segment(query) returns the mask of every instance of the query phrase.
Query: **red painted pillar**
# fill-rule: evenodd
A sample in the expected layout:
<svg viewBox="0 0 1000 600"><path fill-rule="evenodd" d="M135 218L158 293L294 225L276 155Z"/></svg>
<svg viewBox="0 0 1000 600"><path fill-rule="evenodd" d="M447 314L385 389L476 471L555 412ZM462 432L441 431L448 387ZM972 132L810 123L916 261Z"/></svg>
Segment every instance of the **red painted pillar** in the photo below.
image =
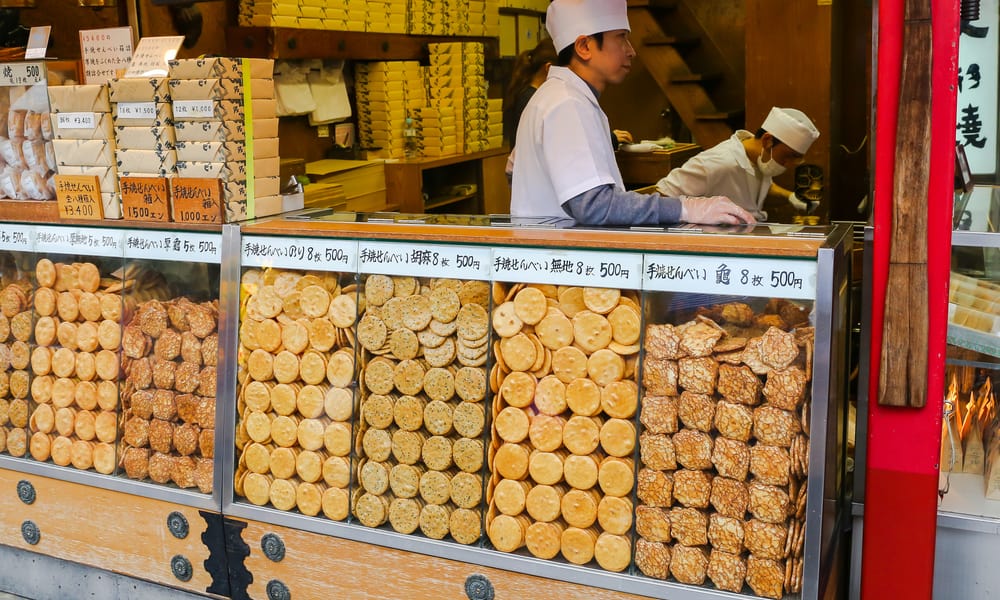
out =
<svg viewBox="0 0 1000 600"><path fill-rule="evenodd" d="M903 57L903 17L905 0L879 0L878 31L874 213L873 291L868 440L862 573L862 598L876 600L895 598L914 600L932 597L941 427L950 267L958 61L959 0L933 0L932 129L932 143L928 200L928 274L929 352L926 406L920 409L879 406L877 402L888 258L900 75Z"/></svg>

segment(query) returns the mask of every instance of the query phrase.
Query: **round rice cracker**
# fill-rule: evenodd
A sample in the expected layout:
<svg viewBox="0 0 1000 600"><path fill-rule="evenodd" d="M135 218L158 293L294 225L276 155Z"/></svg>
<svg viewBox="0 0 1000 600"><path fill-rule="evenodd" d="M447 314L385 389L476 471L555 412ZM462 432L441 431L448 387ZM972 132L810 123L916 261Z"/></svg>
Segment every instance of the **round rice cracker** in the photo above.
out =
<svg viewBox="0 0 1000 600"><path fill-rule="evenodd" d="M641 318L639 312L630 306L618 305L607 316L607 320L611 324L613 341L624 346L630 346L638 343L641 326Z"/></svg>
<svg viewBox="0 0 1000 600"><path fill-rule="evenodd" d="M394 296L394 282L390 276L374 274L367 277L365 283L365 296L366 304L372 306L381 306Z"/></svg>
<svg viewBox="0 0 1000 600"><path fill-rule="evenodd" d="M478 280L469 280L462 283L462 287L458 294L461 303L463 307L469 305L479 305L483 307L488 306L490 295L490 285L486 282Z"/></svg>
<svg viewBox="0 0 1000 600"><path fill-rule="evenodd" d="M454 342L451 338L446 338L444 342L437 348L424 348L424 358L431 367L445 367L451 364L456 359L456 346Z"/></svg>
<svg viewBox="0 0 1000 600"><path fill-rule="evenodd" d="M358 307L355 295L347 293L339 295L332 299L327 312L327 316L337 328L349 328L353 326L357 318Z"/></svg>
<svg viewBox="0 0 1000 600"><path fill-rule="evenodd" d="M392 276L393 286L393 295L396 297L406 297L418 293L419 289L419 284L417 278L406 276Z"/></svg>
<svg viewBox="0 0 1000 600"><path fill-rule="evenodd" d="M526 287L517 293L513 301L515 312L518 318L523 322L527 324L534 325L540 321L545 317L548 307L547 299L541 290L533 287Z"/></svg>
<svg viewBox="0 0 1000 600"><path fill-rule="evenodd" d="M497 334L503 337L511 337L521 331L524 323L518 315L513 302L504 302L496 307L493 312L492 321L493 327Z"/></svg>
<svg viewBox="0 0 1000 600"><path fill-rule="evenodd" d="M482 400L486 397L486 375L483 369L471 367L463 367L454 374L454 389L456 394L466 402L478 402Z"/></svg>
<svg viewBox="0 0 1000 600"><path fill-rule="evenodd" d="M535 345L528 336L522 333L519 333L514 336L509 338L504 338L500 340L500 352L504 358L504 362L509 366L512 371L530 371L535 363L537 356L537 350Z"/></svg>
<svg viewBox="0 0 1000 600"><path fill-rule="evenodd" d="M557 309L551 309L535 326L535 332L543 346L552 350L558 350L570 346L574 340L574 329L572 321Z"/></svg>
<svg viewBox="0 0 1000 600"><path fill-rule="evenodd" d="M452 321L456 318L461 307L461 301L459 295L452 290L445 287L439 287L432 290L430 295L431 307L431 314L434 319L443 322L448 322Z"/></svg>
<svg viewBox="0 0 1000 600"><path fill-rule="evenodd" d="M581 311L572 318L574 333L574 341L585 352L590 354L607 347L612 340L612 326L603 315L588 311Z"/></svg>
<svg viewBox="0 0 1000 600"><path fill-rule="evenodd" d="M587 309L583 299L583 288L579 287L570 287L562 289L559 293L559 308L567 317L571 319L578 313Z"/></svg>
<svg viewBox="0 0 1000 600"><path fill-rule="evenodd" d="M611 288L601 288L585 287L583 290L583 301L585 306L590 310L599 314L606 314L612 311L618 305L621 294L620 290Z"/></svg>
<svg viewBox="0 0 1000 600"><path fill-rule="evenodd" d="M448 322L442 322L432 318L432 319L428 326L429 331L438 336L447 337L456 333L458 326L458 318Z"/></svg>
<svg viewBox="0 0 1000 600"><path fill-rule="evenodd" d="M432 318L432 302L427 296L419 295L412 295L405 298L403 303L402 318L402 322L403 326L413 331L420 331L428 326Z"/></svg>
<svg viewBox="0 0 1000 600"><path fill-rule="evenodd" d="M490 318L484 307L479 304L472 303L463 305L456 318L458 335L464 339L469 340L479 340L489 333Z"/></svg>

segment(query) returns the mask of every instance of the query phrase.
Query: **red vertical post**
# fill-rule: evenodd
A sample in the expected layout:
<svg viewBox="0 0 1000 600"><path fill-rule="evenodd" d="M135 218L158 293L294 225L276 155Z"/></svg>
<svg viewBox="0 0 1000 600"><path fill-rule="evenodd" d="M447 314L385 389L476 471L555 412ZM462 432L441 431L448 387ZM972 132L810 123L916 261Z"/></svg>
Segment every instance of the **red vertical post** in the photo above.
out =
<svg viewBox="0 0 1000 600"><path fill-rule="evenodd" d="M928 335L927 404L921 409L881 406L877 403L882 336L892 214L894 165L901 67L904 58L903 35L904 0L880 0L878 16L876 131L874 193L874 232L872 317L868 441L862 573L862 599L904 598L911 600L932 597L933 583L942 402L946 348L947 302L950 268L958 62L959 0L933 1L933 21L932 104L932 142L928 199Z"/></svg>

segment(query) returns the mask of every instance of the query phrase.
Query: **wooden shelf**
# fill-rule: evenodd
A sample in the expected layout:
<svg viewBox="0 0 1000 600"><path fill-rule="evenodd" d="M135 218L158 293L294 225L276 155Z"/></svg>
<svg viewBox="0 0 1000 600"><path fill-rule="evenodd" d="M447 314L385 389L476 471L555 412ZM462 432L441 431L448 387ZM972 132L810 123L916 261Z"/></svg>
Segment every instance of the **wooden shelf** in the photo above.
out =
<svg viewBox="0 0 1000 600"><path fill-rule="evenodd" d="M256 58L291 59L323 58L353 60L419 60L427 57L427 44L447 42L482 42L487 60L497 58L499 54L498 39L493 37L433 36L305 29L256 27L227 27L226 33L228 51L241 56Z"/></svg>
<svg viewBox="0 0 1000 600"><path fill-rule="evenodd" d="M472 193L470 194L440 198L431 198L424 206L425 210L431 210L458 203L466 200L478 198L478 193Z"/></svg>

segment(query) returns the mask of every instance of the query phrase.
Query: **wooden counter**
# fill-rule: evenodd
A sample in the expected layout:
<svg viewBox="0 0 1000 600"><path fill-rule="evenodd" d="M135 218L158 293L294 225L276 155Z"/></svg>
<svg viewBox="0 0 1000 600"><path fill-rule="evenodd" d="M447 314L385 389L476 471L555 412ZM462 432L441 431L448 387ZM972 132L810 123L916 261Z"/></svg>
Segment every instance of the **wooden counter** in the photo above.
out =
<svg viewBox="0 0 1000 600"><path fill-rule="evenodd" d="M616 159L624 181L628 189L654 184L669 173L671 169L678 167L691 157L701 151L701 147L696 144L681 144L669 149L643 153L633 153L622 151L616 152Z"/></svg>

